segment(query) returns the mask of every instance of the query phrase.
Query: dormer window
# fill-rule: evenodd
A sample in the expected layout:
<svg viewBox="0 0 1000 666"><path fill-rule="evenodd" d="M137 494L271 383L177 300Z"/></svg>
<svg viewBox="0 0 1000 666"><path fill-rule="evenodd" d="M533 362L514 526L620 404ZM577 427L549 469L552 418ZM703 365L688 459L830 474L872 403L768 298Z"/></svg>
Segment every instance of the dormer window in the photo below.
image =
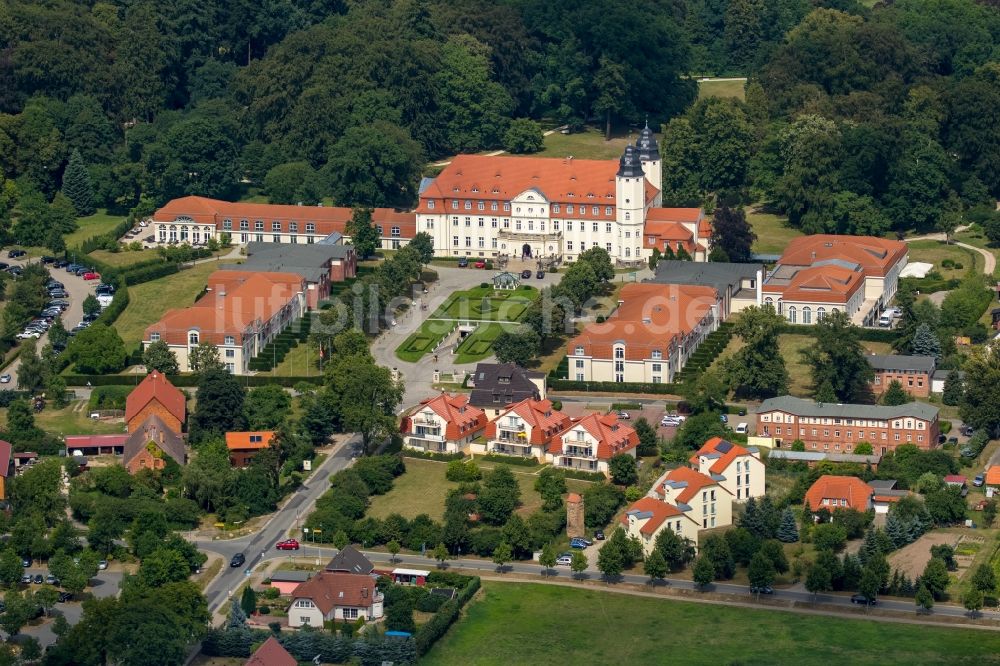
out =
<svg viewBox="0 0 1000 666"><path fill-rule="evenodd" d="M577 346L575 349L575 355L580 356L584 355L584 347L582 346Z"/></svg>

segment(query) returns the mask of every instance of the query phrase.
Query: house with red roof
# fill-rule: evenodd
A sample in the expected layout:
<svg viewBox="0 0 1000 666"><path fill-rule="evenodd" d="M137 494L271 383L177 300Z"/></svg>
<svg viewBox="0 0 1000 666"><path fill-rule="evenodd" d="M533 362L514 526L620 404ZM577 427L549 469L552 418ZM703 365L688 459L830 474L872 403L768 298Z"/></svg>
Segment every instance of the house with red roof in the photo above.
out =
<svg viewBox="0 0 1000 666"><path fill-rule="evenodd" d="M564 413L554 408L551 400L539 400L528 398L504 408L487 426L480 441L473 443L472 449L474 453L482 453L528 457L542 461L546 460L550 443L556 436L571 425L571 419Z"/></svg>
<svg viewBox="0 0 1000 666"><path fill-rule="evenodd" d="M321 571L308 580L300 584L292 593L292 601L288 609L288 623L290 627L297 628L307 626L322 628L325 621L355 621L360 617L367 621L380 619L383 615L383 594L377 589L375 579L369 575Z"/></svg>
<svg viewBox="0 0 1000 666"><path fill-rule="evenodd" d="M873 504L874 488L859 478L851 476L823 475L807 490L805 497L805 503L813 512L824 508L831 512L838 508L845 509L852 509L863 512L872 508Z"/></svg>
<svg viewBox="0 0 1000 666"><path fill-rule="evenodd" d="M698 521L677 506L652 496L647 496L636 501L625 511L620 520L628 535L637 538L642 544L645 555L651 554L657 538L663 530L670 529L683 538L688 539L697 546L699 532L701 527Z"/></svg>
<svg viewBox="0 0 1000 666"><path fill-rule="evenodd" d="M761 459L759 450L754 447L744 447L718 437L712 437L688 460L691 468L719 482L723 488L733 496L734 501L741 503L752 497L757 498L765 495L765 466Z"/></svg>
<svg viewBox="0 0 1000 666"><path fill-rule="evenodd" d="M403 436L403 447L427 452L444 453L457 453L466 451L474 438L481 434L487 425L487 418L482 409L469 405L469 396L465 394L450 395L445 392L433 398L422 401L414 411L404 418L401 429Z"/></svg>
<svg viewBox="0 0 1000 666"><path fill-rule="evenodd" d="M126 399L125 419L128 432L138 430L148 416L155 414L170 428L177 433L182 432L186 417L186 396L178 389L159 371L153 370L129 394Z"/></svg>
<svg viewBox="0 0 1000 666"><path fill-rule="evenodd" d="M275 431L246 431L242 432L227 432L225 439L230 458L230 462L233 467L242 468L247 467L259 451L272 446L275 435Z"/></svg>
<svg viewBox="0 0 1000 666"><path fill-rule="evenodd" d="M11 443L4 440L0 440L0 500L7 500L8 496L6 484L8 478L14 474L14 468L12 456L12 447Z"/></svg>
<svg viewBox="0 0 1000 666"><path fill-rule="evenodd" d="M164 470L171 460L182 467L186 464L186 449L185 444L179 433L176 432L156 414L150 414L139 428L131 432L123 445L123 465L132 475L144 469L154 470Z"/></svg>
<svg viewBox="0 0 1000 666"><path fill-rule="evenodd" d="M174 353L182 371L190 371L189 353L201 343L210 343L218 349L221 362L228 371L235 374L247 374L250 370L250 362L276 337L290 325L301 318L306 312L306 283L303 277L294 273L218 270L209 275L206 294L189 307L168 310L159 321L147 327L143 339L144 349L154 342L164 341Z"/></svg>
<svg viewBox="0 0 1000 666"><path fill-rule="evenodd" d="M635 458L639 439L634 429L619 421L616 412L605 414L593 413L578 419L574 419L569 427L551 439L548 450L548 458L556 467L602 473L610 476L609 462L612 457L619 454L625 454Z"/></svg>
<svg viewBox="0 0 1000 666"><path fill-rule="evenodd" d="M647 495L667 503L674 505L698 525L698 529L710 529L732 525L732 508L734 497L717 479L688 467L680 467L664 473L654 484Z"/></svg>
<svg viewBox="0 0 1000 666"><path fill-rule="evenodd" d="M347 225L354 212L350 207L328 207L321 205L288 205L222 201L198 196L187 196L172 200L155 212L149 222L157 243L162 244L175 243L203 245L210 239L228 235L233 243L244 245L253 242L261 243L318 244L331 237L345 236ZM375 208L373 212L373 222L381 239L381 248L397 249L415 236L415 214L387 208Z"/></svg>
<svg viewBox="0 0 1000 666"><path fill-rule="evenodd" d="M274 636L270 636L267 640L262 643L250 658L245 662L245 666L297 666L298 662L278 641Z"/></svg>
<svg viewBox="0 0 1000 666"><path fill-rule="evenodd" d="M604 322L588 324L583 331L567 343L567 379L574 381L649 383L670 383L707 336L718 328L720 321L718 294L715 288L706 286L648 283L629 283L619 293L618 308Z"/></svg>

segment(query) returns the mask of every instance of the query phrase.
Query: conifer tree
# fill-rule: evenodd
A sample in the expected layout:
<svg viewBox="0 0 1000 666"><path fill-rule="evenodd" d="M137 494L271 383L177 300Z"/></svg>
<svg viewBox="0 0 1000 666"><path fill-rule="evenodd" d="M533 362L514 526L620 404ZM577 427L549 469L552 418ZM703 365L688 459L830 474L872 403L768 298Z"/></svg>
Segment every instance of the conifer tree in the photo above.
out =
<svg viewBox="0 0 1000 666"><path fill-rule="evenodd" d="M94 197L92 183L88 172L78 149L74 149L63 175L62 191L72 203L78 216L85 216L94 213L95 209L93 201Z"/></svg>
<svg viewBox="0 0 1000 666"><path fill-rule="evenodd" d="M785 543L793 543L799 541L799 534L793 510L789 507L786 507L782 514L781 522L776 535L779 540Z"/></svg>
<svg viewBox="0 0 1000 666"><path fill-rule="evenodd" d="M941 344L937 337L926 323L921 323L916 329L911 346L912 354L920 356L930 356L938 360L941 358Z"/></svg>
<svg viewBox="0 0 1000 666"><path fill-rule="evenodd" d="M964 392L964 383L958 370L952 369L946 377L942 398L943 405L956 406L961 403Z"/></svg>

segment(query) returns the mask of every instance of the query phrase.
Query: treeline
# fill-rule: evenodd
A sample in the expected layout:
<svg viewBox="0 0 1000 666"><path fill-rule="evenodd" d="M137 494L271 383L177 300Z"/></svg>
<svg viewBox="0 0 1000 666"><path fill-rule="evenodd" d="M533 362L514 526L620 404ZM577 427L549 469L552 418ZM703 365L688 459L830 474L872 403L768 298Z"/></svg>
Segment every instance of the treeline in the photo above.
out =
<svg viewBox="0 0 1000 666"><path fill-rule="evenodd" d="M705 99L668 124L663 140L665 201L677 205L696 203L718 195L722 202L768 201L774 211L788 216L792 225L808 233L883 234L891 230L954 231L968 212L970 219L987 214L1000 190L1000 131L993 112L1000 102L1000 66L996 56L1000 35L1000 10L969 0L904 0L861 11L855 3L837 3L848 10L814 8L750 69L745 102L733 99ZM728 6L753 7L758 18L777 8L742 0Z"/></svg>

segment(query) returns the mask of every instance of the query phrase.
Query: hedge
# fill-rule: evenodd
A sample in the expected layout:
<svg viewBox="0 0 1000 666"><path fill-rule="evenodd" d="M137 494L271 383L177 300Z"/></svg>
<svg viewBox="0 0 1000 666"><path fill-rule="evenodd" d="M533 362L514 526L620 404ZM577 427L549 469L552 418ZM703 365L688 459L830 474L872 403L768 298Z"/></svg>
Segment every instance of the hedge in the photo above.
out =
<svg viewBox="0 0 1000 666"><path fill-rule="evenodd" d="M88 383L92 386L123 385L137 385L143 377L138 375L93 375L74 373L66 373L64 378L68 386L85 387ZM305 376L259 376L241 375L237 377L242 385L249 387L276 385L287 387L293 387L300 383L306 383L320 385L323 381L323 375ZM197 387L199 378L194 374L189 375L172 375L167 378L175 387Z"/></svg>
<svg viewBox="0 0 1000 666"><path fill-rule="evenodd" d="M579 470L556 468L558 469L562 469L566 478L569 478L597 482L603 482L607 480L607 478L603 473L597 472L590 472Z"/></svg>
<svg viewBox="0 0 1000 666"><path fill-rule="evenodd" d="M88 405L88 409L124 409L126 404L126 400L133 387L122 385L106 385L96 387L92 392Z"/></svg>
<svg viewBox="0 0 1000 666"><path fill-rule="evenodd" d="M404 448L401 454L405 457L424 459L448 462L465 458L465 454L460 452L456 453L440 453L420 451L420 450Z"/></svg>
<svg viewBox="0 0 1000 666"><path fill-rule="evenodd" d="M474 577L459 593L455 599L446 601L429 621L419 627L414 636L418 656L424 656L438 639L442 637L458 617L463 606L473 597L480 587L481 581L479 577Z"/></svg>
<svg viewBox="0 0 1000 666"><path fill-rule="evenodd" d="M672 384L597 382L576 381L549 377L548 386L550 390L565 391L600 392L619 394L638 393L661 394L670 394L677 395L681 393L682 385Z"/></svg>
<svg viewBox="0 0 1000 666"><path fill-rule="evenodd" d="M485 454L477 456L477 459L503 464L507 464L519 466L535 466L539 465L538 459L531 457Z"/></svg>
<svg viewBox="0 0 1000 666"><path fill-rule="evenodd" d="M871 342L877 342L892 343L898 338L899 332L894 329L877 329L856 327L856 331L859 340ZM799 325L787 323L779 328L778 332L781 334L792 334L812 336L817 336L818 327L814 325Z"/></svg>

